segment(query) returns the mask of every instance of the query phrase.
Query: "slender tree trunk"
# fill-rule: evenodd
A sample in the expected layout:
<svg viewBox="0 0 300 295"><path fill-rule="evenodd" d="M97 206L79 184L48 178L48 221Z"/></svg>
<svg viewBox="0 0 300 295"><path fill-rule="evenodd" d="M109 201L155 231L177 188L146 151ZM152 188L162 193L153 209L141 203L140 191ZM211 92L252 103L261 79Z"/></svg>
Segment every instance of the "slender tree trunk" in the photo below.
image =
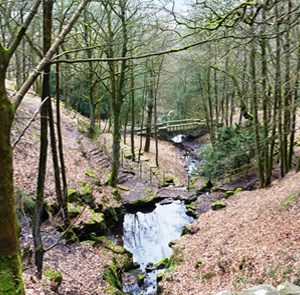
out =
<svg viewBox="0 0 300 295"><path fill-rule="evenodd" d="M275 6L275 16L277 21L276 28L276 34L277 32L276 41L276 51L275 56L276 54L275 61L276 65L275 74L275 94L274 94L278 102L278 126L279 144L280 166L281 177L285 177L285 169L286 165L285 160L286 160L284 148L284 133L282 121L282 112L283 114L282 107L282 91L281 86L282 88L281 81L281 36L279 35L280 27L279 3L278 2Z"/></svg>
<svg viewBox="0 0 300 295"><path fill-rule="evenodd" d="M150 142L152 127L152 123L153 105L153 89L150 89L150 100L147 105L147 115L146 132L146 136L144 150L145 152L149 152L150 150Z"/></svg>
<svg viewBox="0 0 300 295"><path fill-rule="evenodd" d="M141 118L140 135L140 143L138 157L138 162L140 162L140 159L142 151L142 137L143 139L142 132L144 124L144 115L145 111L146 97L146 91L145 84L146 84L144 80L144 85L142 101L142 109Z"/></svg>
<svg viewBox="0 0 300 295"><path fill-rule="evenodd" d="M57 127L58 147L59 155L61 171L63 187L62 193L63 203L63 210L65 214L66 222L68 222L68 218L67 199L67 192L68 188L67 181L65 163L64 159L63 144L62 134L61 127L60 106L60 67L58 63L56 66L56 115Z"/></svg>
<svg viewBox="0 0 300 295"><path fill-rule="evenodd" d="M113 114L113 149L112 170L110 182L110 184L115 188L118 182L118 176L120 164L120 151L121 135L120 112L120 106L117 104L114 105Z"/></svg>
<svg viewBox="0 0 300 295"><path fill-rule="evenodd" d="M134 91L135 86L134 69L132 63L131 68L131 149L132 159L134 162L136 157L135 154L135 144L134 140L135 122L135 89Z"/></svg>
<svg viewBox="0 0 300 295"><path fill-rule="evenodd" d="M268 110L269 106L268 104L267 81L267 68L266 45L266 41L263 36L260 40L261 56L261 64L262 86L262 95L263 117L263 132L264 136L263 151L264 166L265 178L265 186L269 186L271 179L271 172L269 169L269 123L270 123L268 115L269 111ZM265 31L266 14L264 9L262 15L263 28L260 35L264 35Z"/></svg>
<svg viewBox="0 0 300 295"><path fill-rule="evenodd" d="M255 62L256 56L255 44L253 40L252 42L251 51L250 63L251 85L252 91L251 93L252 97L253 119L253 125L255 136L256 155L257 157L257 169L259 177L259 185L260 187L264 187L265 183L264 176L264 168L262 158L262 153L261 149L260 136L259 132L260 132L258 116L258 107L257 92L256 65L256 60Z"/></svg>
<svg viewBox="0 0 300 295"><path fill-rule="evenodd" d="M290 82L290 60L291 56L290 35L290 29L291 13L292 7L291 0L287 0L288 11L286 28L284 49L285 55L285 72L284 95L284 99L285 103L284 108L284 147L285 165L284 169L286 174L291 168L291 163L289 154L289 150L288 146L289 140L288 141L291 131L291 119L292 97L292 92Z"/></svg>
<svg viewBox="0 0 300 295"><path fill-rule="evenodd" d="M48 134L48 120L47 116L51 116L51 99L48 99L41 109L41 116L40 123L41 121L40 136L40 147L39 166L38 173L37 194L33 222L33 231L35 254L35 262L39 278L41 278L42 274L44 250L40 228L44 199L45 180L47 163ZM43 0L43 10L44 14L43 19L43 49L45 55L51 46L52 22L52 18L53 0ZM43 78L43 82L41 99L43 102L46 97L50 97L50 67L48 64L44 69ZM53 123L53 116L52 119L52 128L54 128Z"/></svg>

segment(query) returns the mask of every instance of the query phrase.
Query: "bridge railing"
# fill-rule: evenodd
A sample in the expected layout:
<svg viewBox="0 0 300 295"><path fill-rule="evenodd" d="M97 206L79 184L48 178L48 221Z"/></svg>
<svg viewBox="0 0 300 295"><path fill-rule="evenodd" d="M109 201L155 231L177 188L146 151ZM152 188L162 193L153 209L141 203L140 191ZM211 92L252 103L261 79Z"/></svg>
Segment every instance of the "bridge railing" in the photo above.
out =
<svg viewBox="0 0 300 295"><path fill-rule="evenodd" d="M199 125L206 124L206 120L196 119L186 119L182 120L177 120L162 122L156 125L156 127L158 131L170 131L185 130L195 128L197 128ZM147 127L142 127L144 128L135 128L135 132L141 134L139 133L145 134ZM151 132L155 131L155 126L151 126Z"/></svg>

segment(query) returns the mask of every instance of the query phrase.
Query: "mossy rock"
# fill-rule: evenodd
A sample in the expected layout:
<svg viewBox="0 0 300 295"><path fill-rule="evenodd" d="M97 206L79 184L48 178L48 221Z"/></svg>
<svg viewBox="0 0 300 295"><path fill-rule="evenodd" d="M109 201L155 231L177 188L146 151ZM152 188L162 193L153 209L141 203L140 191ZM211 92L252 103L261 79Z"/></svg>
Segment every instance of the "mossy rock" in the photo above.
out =
<svg viewBox="0 0 300 295"><path fill-rule="evenodd" d="M104 216L104 215L105 214L96 212L88 207L85 207L84 211L82 213L78 219L73 226L74 231L80 239L81 240L87 240L91 239L91 235L92 233L96 233L99 235L104 234L107 232L107 228Z"/></svg>
<svg viewBox="0 0 300 295"><path fill-rule="evenodd" d="M163 272L159 273L158 273L156 277L156 279L157 283L161 281L162 281L164 274Z"/></svg>
<svg viewBox="0 0 300 295"><path fill-rule="evenodd" d="M83 195L88 195L92 194L92 188L91 184L90 184L86 182L81 182L81 191Z"/></svg>
<svg viewBox="0 0 300 295"><path fill-rule="evenodd" d="M169 259L167 257L163 257L165 258L162 258L159 262L154 264L155 268L158 269L162 269L167 267L169 263Z"/></svg>
<svg viewBox="0 0 300 295"><path fill-rule="evenodd" d="M135 199L130 203L133 205L142 207L146 207L148 205L154 204L155 202L155 196L147 196L143 197L139 199Z"/></svg>
<svg viewBox="0 0 300 295"><path fill-rule="evenodd" d="M186 205L187 210L188 209L195 210L197 209L197 202L195 201L191 203Z"/></svg>
<svg viewBox="0 0 300 295"><path fill-rule="evenodd" d="M115 288L120 291L122 290L122 284L118 270L116 264L112 264L106 267L103 274L103 279L108 283L110 287ZM117 293L112 293L115 294Z"/></svg>
<svg viewBox="0 0 300 295"><path fill-rule="evenodd" d="M108 249L117 254L127 254L129 253L124 247L117 245L111 240L109 239L105 236L96 236L93 232L91 235L92 240L95 242L95 245L100 245L105 248Z"/></svg>
<svg viewBox="0 0 300 295"><path fill-rule="evenodd" d="M140 287L143 285L145 278L145 274L143 273L141 273L137 275L137 280L139 288Z"/></svg>
<svg viewBox="0 0 300 295"><path fill-rule="evenodd" d="M78 201L80 197L76 189L74 188L68 188L67 195L68 202L74 202Z"/></svg>
<svg viewBox="0 0 300 295"><path fill-rule="evenodd" d="M62 274L58 271L52 268L48 268L43 271L44 275L50 282L50 288L53 292L57 292L58 289L61 284L63 279Z"/></svg>
<svg viewBox="0 0 300 295"><path fill-rule="evenodd" d="M78 216L82 211L84 207L80 205L72 203L69 203L67 204L69 216L70 218L74 218Z"/></svg>
<svg viewBox="0 0 300 295"><path fill-rule="evenodd" d="M235 194L235 191L233 190L229 190L225 192L225 198L229 198L231 196Z"/></svg>
<svg viewBox="0 0 300 295"><path fill-rule="evenodd" d="M225 202L222 200L216 200L218 201L214 201L211 206L211 209L214 210L219 210L225 208L226 206Z"/></svg>
<svg viewBox="0 0 300 295"><path fill-rule="evenodd" d="M94 171L92 169L88 169L85 173L85 175L86 175L92 179L95 180L99 179L98 178Z"/></svg>
<svg viewBox="0 0 300 295"><path fill-rule="evenodd" d="M234 191L235 195L237 193L239 193L243 191L243 188L239 187L235 189Z"/></svg>

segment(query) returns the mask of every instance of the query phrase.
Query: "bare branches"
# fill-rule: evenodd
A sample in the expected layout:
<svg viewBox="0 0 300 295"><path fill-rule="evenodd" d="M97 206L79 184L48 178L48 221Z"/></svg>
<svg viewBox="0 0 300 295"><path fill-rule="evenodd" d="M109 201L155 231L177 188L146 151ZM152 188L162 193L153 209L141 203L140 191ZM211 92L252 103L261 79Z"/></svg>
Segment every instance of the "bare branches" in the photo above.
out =
<svg viewBox="0 0 300 295"><path fill-rule="evenodd" d="M21 41L24 36L26 31L30 24L38 9L40 4L41 4L41 0L35 0L28 15L18 32L15 36L13 40L11 42L9 46L9 57L11 57L12 56L19 45Z"/></svg>
<svg viewBox="0 0 300 295"><path fill-rule="evenodd" d="M45 56L40 62L35 69L30 75L16 94L14 95L13 100L15 107L15 111L22 101L23 97L39 75L50 62L60 45L64 42L65 38L72 28L74 24L87 4L89 3L89 0L82 0L81 3L59 35L55 40L51 47Z"/></svg>

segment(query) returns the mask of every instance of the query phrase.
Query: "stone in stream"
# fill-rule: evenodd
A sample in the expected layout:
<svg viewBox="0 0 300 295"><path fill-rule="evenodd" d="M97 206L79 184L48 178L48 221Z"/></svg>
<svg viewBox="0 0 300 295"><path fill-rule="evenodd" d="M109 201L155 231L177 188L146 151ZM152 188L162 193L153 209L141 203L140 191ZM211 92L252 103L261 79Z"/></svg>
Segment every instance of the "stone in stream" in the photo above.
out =
<svg viewBox="0 0 300 295"><path fill-rule="evenodd" d="M146 266L145 270L146 270L147 273L151 272L155 270L156 270L156 268L152 262L149 262Z"/></svg>

